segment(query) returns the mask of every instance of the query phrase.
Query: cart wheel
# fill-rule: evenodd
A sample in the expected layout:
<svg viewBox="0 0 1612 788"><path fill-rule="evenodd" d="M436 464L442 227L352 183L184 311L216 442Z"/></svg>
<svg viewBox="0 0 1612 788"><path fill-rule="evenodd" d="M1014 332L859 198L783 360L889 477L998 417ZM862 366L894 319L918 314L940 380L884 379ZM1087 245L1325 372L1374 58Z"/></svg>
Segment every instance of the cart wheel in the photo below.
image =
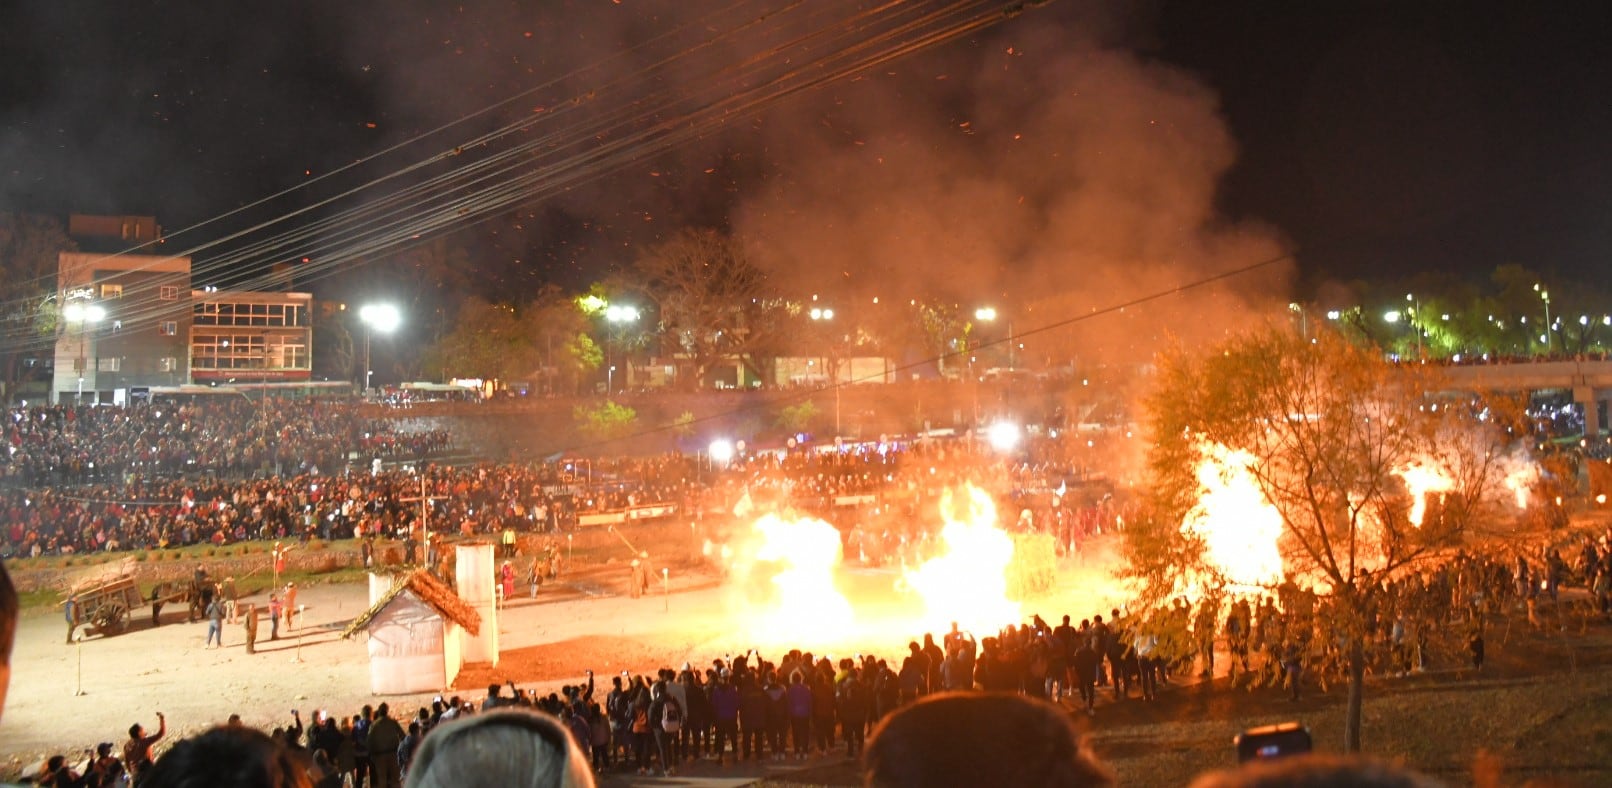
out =
<svg viewBox="0 0 1612 788"><path fill-rule="evenodd" d="M109 602L97 609L95 616L95 622L100 632L106 635L115 635L121 633L127 626L129 611L121 602Z"/></svg>

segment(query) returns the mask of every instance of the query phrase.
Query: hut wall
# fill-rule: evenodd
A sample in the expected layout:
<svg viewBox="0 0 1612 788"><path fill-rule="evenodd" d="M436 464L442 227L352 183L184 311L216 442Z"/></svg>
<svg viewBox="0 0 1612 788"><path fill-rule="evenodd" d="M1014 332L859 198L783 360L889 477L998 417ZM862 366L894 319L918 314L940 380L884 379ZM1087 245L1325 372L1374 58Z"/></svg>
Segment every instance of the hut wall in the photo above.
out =
<svg viewBox="0 0 1612 788"><path fill-rule="evenodd" d="M443 617L433 608L408 591L404 591L376 615L368 627L368 650L370 658L371 690L376 695L408 694L438 691L446 687L450 681L445 658L447 628Z"/></svg>
<svg viewBox="0 0 1612 788"><path fill-rule="evenodd" d="M480 615L482 621L476 636L466 634L464 638L464 661L470 663L489 662L495 666L498 662L498 627L495 588L497 580L493 545L489 543L458 544L455 549L456 563L455 575L458 595Z"/></svg>

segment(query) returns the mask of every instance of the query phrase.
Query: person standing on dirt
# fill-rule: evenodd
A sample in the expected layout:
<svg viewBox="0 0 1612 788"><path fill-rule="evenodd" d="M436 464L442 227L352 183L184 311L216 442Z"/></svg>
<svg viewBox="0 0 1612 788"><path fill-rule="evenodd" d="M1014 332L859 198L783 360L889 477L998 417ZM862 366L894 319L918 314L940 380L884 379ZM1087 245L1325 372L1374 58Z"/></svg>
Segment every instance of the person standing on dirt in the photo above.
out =
<svg viewBox="0 0 1612 788"><path fill-rule="evenodd" d="M145 771L152 765L151 746L166 734L166 721L163 712L157 712L159 723L159 730L154 734L147 736L142 726L138 722L130 726L129 739L124 745L123 758L124 766L132 778L131 782L138 784Z"/></svg>
<svg viewBox="0 0 1612 788"><path fill-rule="evenodd" d="M66 635L66 644L72 644L73 640L73 635L78 623L76 619L78 611L78 603L76 595L70 595L64 605L64 615L67 628Z"/></svg>
<svg viewBox="0 0 1612 788"><path fill-rule="evenodd" d="M250 603L246 606L243 617L245 634L245 650L247 654L254 654L258 628L257 615L255 605Z"/></svg>
<svg viewBox="0 0 1612 788"><path fill-rule="evenodd" d="M646 592L648 583L646 562L648 553L644 553L640 558L636 558L632 561L629 591L631 598L638 599Z"/></svg>
<svg viewBox="0 0 1612 788"><path fill-rule="evenodd" d="M219 599L215 597L208 605L205 612L208 619L208 625L207 640L205 648L212 648L216 639L218 648L222 648L222 631L224 614L223 605Z"/></svg>
<svg viewBox="0 0 1612 788"><path fill-rule="evenodd" d="M205 618L208 607L212 602L215 596L214 585L208 579L207 572L202 565L198 564L194 574L192 588L195 595L192 600L189 615L189 621L194 622L198 617Z"/></svg>
<svg viewBox="0 0 1612 788"><path fill-rule="evenodd" d="M236 623L239 614L238 597L234 576L228 576L221 586L220 593L224 601L227 623L232 624Z"/></svg>
<svg viewBox="0 0 1612 788"><path fill-rule="evenodd" d="M381 703L376 710L376 716L369 729L367 743L371 765L371 775L374 788L401 788L400 770L398 751L405 734L399 723L390 717L389 704Z"/></svg>
<svg viewBox="0 0 1612 788"><path fill-rule="evenodd" d="M271 628L271 641L278 638L279 623L282 610L282 604L279 595L271 592L268 609Z"/></svg>
<svg viewBox="0 0 1612 788"><path fill-rule="evenodd" d="M296 612L296 588L294 583L287 583L285 593L285 602L284 606L285 620L286 627L288 631L294 628L294 616Z"/></svg>

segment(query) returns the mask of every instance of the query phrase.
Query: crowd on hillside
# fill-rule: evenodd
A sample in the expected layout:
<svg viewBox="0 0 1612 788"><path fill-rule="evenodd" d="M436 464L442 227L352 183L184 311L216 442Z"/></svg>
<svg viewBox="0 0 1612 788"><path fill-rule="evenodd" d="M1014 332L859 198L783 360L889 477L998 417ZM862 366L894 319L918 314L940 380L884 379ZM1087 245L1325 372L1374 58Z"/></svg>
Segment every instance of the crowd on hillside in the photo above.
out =
<svg viewBox="0 0 1612 788"><path fill-rule="evenodd" d="M236 478L219 475L168 477L140 474L75 485L55 484L0 487L0 556L36 556L270 539L404 538L415 532L423 498L431 532L494 535L510 530L544 532L567 529L587 514L658 505L698 521L707 512L735 512L745 500L838 518L858 539L858 549L875 561L925 537L915 513L932 504L944 488L972 478L998 492L1014 511L1003 514L1009 525L1055 532L1060 549L1071 549L1081 539L1123 520L1124 514L1108 492L1054 490L1047 480L1063 474L1051 463L1005 464L964 440L847 447L844 451L755 452L715 466L706 458L687 455L493 464L453 467L426 464L417 469L375 468L364 462L319 468L310 462L289 464L286 474ZM400 436L370 432L399 442L440 440L440 435ZM71 426L60 435L79 435L80 418L56 415ZM190 425L189 414L164 414Z"/></svg>
<svg viewBox="0 0 1612 788"><path fill-rule="evenodd" d="M189 402L145 402L124 406L31 406L6 410L0 429L0 483L27 487L121 481L131 474L152 478L198 475L239 476L267 472L293 475L315 469L339 469L353 451L366 458L413 458L446 448L450 437L439 430L406 435L393 432L385 422L360 416L360 402L347 399L270 397L260 398L213 396Z"/></svg>

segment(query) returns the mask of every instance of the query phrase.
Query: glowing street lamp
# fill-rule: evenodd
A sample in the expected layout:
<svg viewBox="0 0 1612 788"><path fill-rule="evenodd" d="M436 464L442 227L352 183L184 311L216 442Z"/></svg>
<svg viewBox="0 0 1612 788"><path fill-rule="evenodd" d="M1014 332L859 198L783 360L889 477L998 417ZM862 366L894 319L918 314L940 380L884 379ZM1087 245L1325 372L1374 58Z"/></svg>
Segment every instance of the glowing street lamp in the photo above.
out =
<svg viewBox="0 0 1612 788"><path fill-rule="evenodd" d="M611 332L615 341L609 344L619 344L620 339L619 335L624 329L624 325L637 322L641 316L640 310L634 306L626 305L610 304L604 308L605 320L615 329ZM607 397L613 393L613 374L616 366L612 363L607 366ZM630 385L630 359L629 362L629 381Z"/></svg>
<svg viewBox="0 0 1612 788"><path fill-rule="evenodd" d="M390 304L370 304L362 307L359 312L360 321L365 325L364 390L366 395L370 391L372 371L371 364L371 336L373 332L390 333L397 329L401 322L401 314L395 306Z"/></svg>
<svg viewBox="0 0 1612 788"><path fill-rule="evenodd" d="M1001 453L1007 453L1013 451L1021 441L1021 431L1017 424L1003 421L994 423L987 429L987 440L991 447Z"/></svg>
<svg viewBox="0 0 1612 788"><path fill-rule="evenodd" d="M735 451L734 444L726 439L717 439L710 443L708 449L708 456L713 463L719 463L725 467L733 458Z"/></svg>
<svg viewBox="0 0 1612 788"><path fill-rule="evenodd" d="M1550 332L1553 327L1550 315L1550 300L1548 290L1542 289L1541 284L1537 283L1533 287L1534 291L1538 292L1542 300L1544 306L1545 322L1545 332L1542 336L1542 341L1545 346L1545 351L1547 356L1551 351L1551 343Z"/></svg>
<svg viewBox="0 0 1612 788"><path fill-rule="evenodd" d="M62 307L62 316L68 323L77 325L79 333L77 368L77 394L78 404L82 404L85 372L87 363L86 358L86 334L91 327L106 317L106 309L99 304L73 300Z"/></svg>
<svg viewBox="0 0 1612 788"><path fill-rule="evenodd" d="M835 396L835 435L839 436L841 432L841 410L839 370L835 368L833 377L830 382L833 387ZM825 322L834 320L834 309L828 308L812 307L808 313L811 320L819 322ZM828 370L828 366L825 359L824 369Z"/></svg>
<svg viewBox="0 0 1612 788"><path fill-rule="evenodd" d="M975 319L981 322L988 323L996 321L998 316L997 309L987 306L978 308L974 312ZM1008 354L1009 370L1013 370L1015 366L1015 343L1012 323L1008 321L1007 328Z"/></svg>
<svg viewBox="0 0 1612 788"><path fill-rule="evenodd" d="M95 324L106 317L106 309L100 305L92 303L73 302L63 306L63 317L70 323Z"/></svg>

